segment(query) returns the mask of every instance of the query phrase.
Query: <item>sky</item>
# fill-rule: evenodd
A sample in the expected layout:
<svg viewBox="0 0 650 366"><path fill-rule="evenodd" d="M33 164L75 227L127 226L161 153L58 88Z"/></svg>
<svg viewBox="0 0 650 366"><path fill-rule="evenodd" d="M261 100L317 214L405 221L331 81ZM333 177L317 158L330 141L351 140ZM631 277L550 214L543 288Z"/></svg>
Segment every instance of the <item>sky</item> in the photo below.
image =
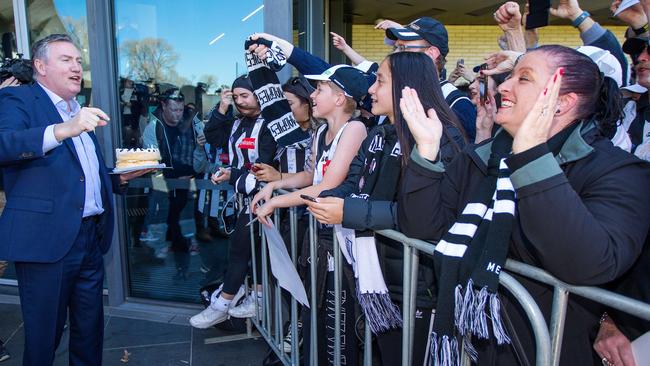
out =
<svg viewBox="0 0 650 366"><path fill-rule="evenodd" d="M124 41L141 39L149 37L164 39L173 46L178 55L177 70L179 75L195 81L202 75L211 74L217 76L219 84L230 84L236 76L245 72L243 43L246 37L252 33L263 31L263 10L256 13L245 21L241 20L263 4L263 0L142 0L115 0L116 35L118 48ZM54 0L55 5L60 16L83 17L86 11L84 0ZM120 56L120 74L124 74L125 62ZM222 33L226 34L212 45L208 44ZM239 67L237 75L237 62Z"/></svg>

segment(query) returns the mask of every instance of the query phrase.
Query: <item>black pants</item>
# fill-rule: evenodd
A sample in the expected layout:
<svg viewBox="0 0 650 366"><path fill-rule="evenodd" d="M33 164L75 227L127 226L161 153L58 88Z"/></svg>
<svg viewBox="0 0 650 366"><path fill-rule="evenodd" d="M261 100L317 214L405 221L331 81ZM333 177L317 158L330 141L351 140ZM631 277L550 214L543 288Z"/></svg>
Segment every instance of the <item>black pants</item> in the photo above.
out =
<svg viewBox="0 0 650 366"><path fill-rule="evenodd" d="M189 248L187 245L187 241L183 240L183 236L181 230L180 223L179 223L181 214L188 201L188 190L180 189L176 189L169 192L169 207L167 219L167 237L172 243L172 250L180 252L187 252Z"/></svg>
<svg viewBox="0 0 650 366"><path fill-rule="evenodd" d="M323 299L318 299L318 304L310 304L317 307L322 302L322 307L318 310L317 329L317 348L319 365L334 365L335 325L335 309L334 272L327 272L324 279L325 290ZM342 271L341 292L341 323L340 327L341 353L341 365L359 365L359 343L356 332L356 326L357 318L355 288L350 288L350 282L346 278L345 267ZM302 312L304 348L305 360L309 360L311 352L311 309L304 307ZM319 261L327 261L327 255L319 255ZM317 266L317 268L327 268L327 266Z"/></svg>
<svg viewBox="0 0 650 366"><path fill-rule="evenodd" d="M304 247L308 247L309 239L305 237L309 228L309 216L302 214L297 215L296 240L296 244L297 258L300 258L303 254ZM291 256L291 236L290 215L289 210L281 210L281 221L279 227L279 231L285 243L289 255ZM307 257L310 253L306 253Z"/></svg>
<svg viewBox="0 0 650 366"><path fill-rule="evenodd" d="M233 295L236 294L240 287L243 283L249 269L249 262L252 259L250 226L246 226L249 221L249 214L242 210L238 217L234 231L230 238L229 263L225 274L223 292ZM254 227L254 236L256 252L256 260L257 282L261 283L262 274L261 265L261 242L259 236L259 222L250 225Z"/></svg>
<svg viewBox="0 0 650 366"><path fill-rule="evenodd" d="M417 307L414 325L414 333L412 355L412 366L423 366L424 362L427 344L429 337L429 332L431 316L431 309ZM402 328L397 328L376 336L377 343L379 350L379 358L383 366L401 365L402 351Z"/></svg>

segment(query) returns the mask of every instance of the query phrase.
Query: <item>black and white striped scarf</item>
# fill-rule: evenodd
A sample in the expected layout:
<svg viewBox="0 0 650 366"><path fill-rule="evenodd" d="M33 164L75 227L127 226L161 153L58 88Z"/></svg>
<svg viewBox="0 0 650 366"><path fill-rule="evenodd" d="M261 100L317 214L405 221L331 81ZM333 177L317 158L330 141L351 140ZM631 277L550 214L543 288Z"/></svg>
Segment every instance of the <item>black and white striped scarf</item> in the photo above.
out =
<svg viewBox="0 0 650 366"><path fill-rule="evenodd" d="M491 154L488 160L487 174L474 193L474 197L465 207L456 221L438 244L434 256L435 272L438 284L437 302L430 347L431 360L434 365L452 366L460 363L458 338L462 339L465 350L476 364L478 355L469 340L472 335L477 339L488 339L493 336L498 345L509 344L510 340L501 318L501 304L498 294L499 274L505 263L516 211L516 195L510 179L510 171L505 161L511 155L512 137L502 129L492 140ZM566 141L579 124L574 123L548 140L546 144L554 156L558 154Z"/></svg>
<svg viewBox="0 0 650 366"><path fill-rule="evenodd" d="M276 73L286 64L286 57L278 45L265 39L261 38L254 41L247 39L244 45L249 77L262 110L262 115L273 137L280 147L289 147L303 148L310 142L310 133L301 129L295 118L287 101ZM256 54L248 51L248 47L253 44L261 44L268 47L266 59L259 59Z"/></svg>
<svg viewBox="0 0 650 366"><path fill-rule="evenodd" d="M466 351L476 362L477 354L469 341L470 335L482 339L488 339L491 333L499 345L509 343L510 339L506 333L500 314L500 302L497 291L500 271L505 262L514 219L515 205L515 192L509 178L510 173L504 159L511 150L512 138L506 133L499 133L493 142L491 155L488 161L488 173L476 191L474 199L468 203L454 224L438 243L434 256L435 267L438 280L438 294L430 348L431 356L434 365L458 365L460 361L458 337L463 338ZM487 318L491 319L491 332Z"/></svg>

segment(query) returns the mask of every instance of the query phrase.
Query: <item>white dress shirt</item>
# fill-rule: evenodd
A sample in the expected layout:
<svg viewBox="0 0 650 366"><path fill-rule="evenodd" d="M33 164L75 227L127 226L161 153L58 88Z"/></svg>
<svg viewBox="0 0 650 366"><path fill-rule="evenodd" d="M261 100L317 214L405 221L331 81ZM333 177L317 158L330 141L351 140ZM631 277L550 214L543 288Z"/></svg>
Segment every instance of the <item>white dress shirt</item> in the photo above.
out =
<svg viewBox="0 0 650 366"><path fill-rule="evenodd" d="M99 172L99 164L94 143L88 133L84 132L80 135L72 138L82 169L84 176L82 177L85 184L85 200L84 204L83 217L86 217L100 214L104 212L101 194L101 184ZM81 109L79 103L74 99L66 101L39 83L50 98L64 122L73 118ZM61 145L56 139L54 132L54 125L49 125L45 131L43 141L43 152L44 154Z"/></svg>

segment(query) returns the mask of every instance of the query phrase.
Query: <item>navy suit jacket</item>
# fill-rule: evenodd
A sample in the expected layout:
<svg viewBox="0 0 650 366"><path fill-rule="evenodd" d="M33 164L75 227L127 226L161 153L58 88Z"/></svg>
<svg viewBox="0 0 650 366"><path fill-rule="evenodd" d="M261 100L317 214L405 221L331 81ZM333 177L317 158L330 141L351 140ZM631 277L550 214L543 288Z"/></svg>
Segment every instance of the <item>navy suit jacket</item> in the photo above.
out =
<svg viewBox="0 0 650 366"><path fill-rule="evenodd" d="M80 229L85 199L85 177L73 143L70 138L44 155L42 149L44 132L48 125L63 122L56 108L41 86L35 84L0 89L0 167L3 171L5 192L7 199L6 206L0 218L0 259L22 262L34 262L49 263L58 261L70 250ZM114 224L112 194L116 181L109 176L95 134L89 133L95 144L99 167L103 207L105 211L99 224L98 241L102 253L106 253L111 243Z"/></svg>

